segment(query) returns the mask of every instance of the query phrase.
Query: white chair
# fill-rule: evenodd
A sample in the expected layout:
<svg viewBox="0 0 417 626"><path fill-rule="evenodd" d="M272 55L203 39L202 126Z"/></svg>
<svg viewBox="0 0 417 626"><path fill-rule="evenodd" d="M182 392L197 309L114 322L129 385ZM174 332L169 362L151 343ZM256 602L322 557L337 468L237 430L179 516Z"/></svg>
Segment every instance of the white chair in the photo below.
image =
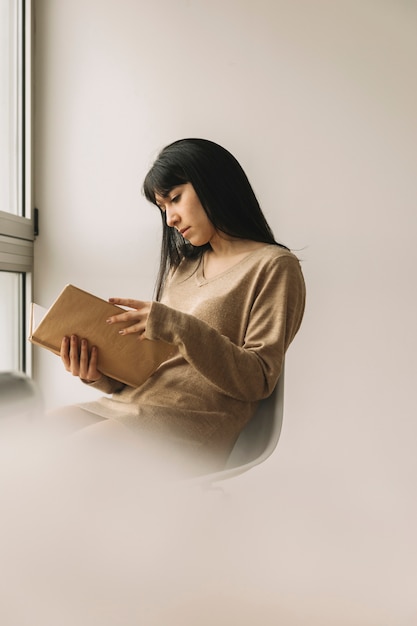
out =
<svg viewBox="0 0 417 626"><path fill-rule="evenodd" d="M210 487L213 483L225 480L239 475L249 470L263 462L271 455L277 446L282 429L284 396L284 368L275 388L269 397L261 401L254 415L239 435L223 470L199 477L198 482L204 487Z"/></svg>

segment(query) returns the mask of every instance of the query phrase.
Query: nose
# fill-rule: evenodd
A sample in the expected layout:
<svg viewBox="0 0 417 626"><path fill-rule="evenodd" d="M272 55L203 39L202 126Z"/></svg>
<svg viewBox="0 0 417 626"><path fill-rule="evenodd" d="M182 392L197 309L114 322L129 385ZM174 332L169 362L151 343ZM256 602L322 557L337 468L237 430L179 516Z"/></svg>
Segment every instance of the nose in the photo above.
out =
<svg viewBox="0 0 417 626"><path fill-rule="evenodd" d="M177 212L176 212L174 207L172 205L166 207L165 216L166 214L166 222L169 227L175 227L176 224L178 224L179 218Z"/></svg>

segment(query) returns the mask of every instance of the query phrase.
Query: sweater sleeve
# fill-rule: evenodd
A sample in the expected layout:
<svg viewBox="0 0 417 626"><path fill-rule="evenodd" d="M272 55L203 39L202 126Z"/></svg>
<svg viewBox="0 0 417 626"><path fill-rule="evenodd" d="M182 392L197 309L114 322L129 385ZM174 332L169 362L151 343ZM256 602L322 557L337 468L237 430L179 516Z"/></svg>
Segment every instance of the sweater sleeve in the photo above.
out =
<svg viewBox="0 0 417 626"><path fill-rule="evenodd" d="M269 395L275 386L281 371L285 352L299 328L304 311L305 293L304 283L298 260L294 257L282 256L274 266L265 272L250 308L243 345L238 346L207 323L188 313L181 312L158 302L152 304L146 330L146 337L150 339L160 339L176 345L183 357L217 388L227 395L242 401L256 401Z"/></svg>
<svg viewBox="0 0 417 626"><path fill-rule="evenodd" d="M107 376L103 375L99 380L95 382L91 382L81 379L83 383L87 385L92 388L96 389L104 393L110 394L120 392L126 385Z"/></svg>

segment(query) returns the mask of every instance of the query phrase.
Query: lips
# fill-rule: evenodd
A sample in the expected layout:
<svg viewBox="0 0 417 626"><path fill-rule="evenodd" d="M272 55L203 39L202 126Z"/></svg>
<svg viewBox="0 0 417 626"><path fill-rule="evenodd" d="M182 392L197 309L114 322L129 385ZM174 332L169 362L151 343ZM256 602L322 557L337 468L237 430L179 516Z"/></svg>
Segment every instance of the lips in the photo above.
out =
<svg viewBox="0 0 417 626"><path fill-rule="evenodd" d="M186 234L190 227L187 227L181 230L180 231L181 234L184 238Z"/></svg>

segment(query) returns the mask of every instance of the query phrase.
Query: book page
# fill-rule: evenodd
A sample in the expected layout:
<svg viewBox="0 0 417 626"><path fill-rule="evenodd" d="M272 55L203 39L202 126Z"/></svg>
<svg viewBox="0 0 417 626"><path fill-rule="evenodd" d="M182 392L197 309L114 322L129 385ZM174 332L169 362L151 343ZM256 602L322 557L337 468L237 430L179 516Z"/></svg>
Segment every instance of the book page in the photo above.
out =
<svg viewBox="0 0 417 626"><path fill-rule="evenodd" d="M45 316L48 311L48 309L37 304L32 302L31 305L31 329L35 329L39 325L41 321Z"/></svg>

